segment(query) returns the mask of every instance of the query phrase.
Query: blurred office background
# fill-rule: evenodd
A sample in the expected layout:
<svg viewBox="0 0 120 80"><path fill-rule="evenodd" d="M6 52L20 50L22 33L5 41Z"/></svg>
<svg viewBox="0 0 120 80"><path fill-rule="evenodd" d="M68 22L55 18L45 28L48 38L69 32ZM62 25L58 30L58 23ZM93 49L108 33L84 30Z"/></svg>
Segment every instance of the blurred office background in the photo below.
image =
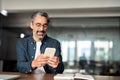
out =
<svg viewBox="0 0 120 80"><path fill-rule="evenodd" d="M29 0L0 0L0 53L0 71L17 71L16 68L16 61L17 57L16 48L16 42L19 38L26 37L30 35L31 35L31 30L29 26L30 18L31 14L35 11L42 10L48 12L49 15L51 20L48 31L48 35L59 40L61 44L63 60L65 65L65 72L86 72L90 74L103 75L120 75L120 22L120 0ZM7 10L7 15L6 13Z"/></svg>

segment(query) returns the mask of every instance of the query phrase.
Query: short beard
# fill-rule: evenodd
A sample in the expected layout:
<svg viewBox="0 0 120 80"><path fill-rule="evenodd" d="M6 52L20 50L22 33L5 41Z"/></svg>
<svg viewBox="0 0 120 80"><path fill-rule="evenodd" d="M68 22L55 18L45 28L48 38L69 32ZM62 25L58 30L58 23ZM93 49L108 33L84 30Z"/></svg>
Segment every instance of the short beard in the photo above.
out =
<svg viewBox="0 0 120 80"><path fill-rule="evenodd" d="M42 39L43 39L46 34L45 32L43 35L38 35L38 34L33 32L33 33L37 38Z"/></svg>

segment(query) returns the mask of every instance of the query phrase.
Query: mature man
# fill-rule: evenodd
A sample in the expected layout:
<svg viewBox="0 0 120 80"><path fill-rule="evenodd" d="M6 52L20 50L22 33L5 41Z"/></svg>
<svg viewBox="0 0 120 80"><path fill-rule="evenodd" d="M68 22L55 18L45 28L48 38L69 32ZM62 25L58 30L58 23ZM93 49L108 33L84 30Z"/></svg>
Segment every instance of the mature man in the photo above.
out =
<svg viewBox="0 0 120 80"><path fill-rule="evenodd" d="M30 26L33 31L33 34L30 36L29 37L18 40L16 47L17 53L18 54L17 61L17 68L19 72L26 73L38 72L51 73L62 73L64 70L64 66L62 61L61 50L61 49L59 41L48 36L46 32L47 32L49 22L49 18L47 13L45 12L35 12L31 17L31 19ZM46 48L51 48L56 49L55 55L50 57L51 56L44 55L44 53Z"/></svg>

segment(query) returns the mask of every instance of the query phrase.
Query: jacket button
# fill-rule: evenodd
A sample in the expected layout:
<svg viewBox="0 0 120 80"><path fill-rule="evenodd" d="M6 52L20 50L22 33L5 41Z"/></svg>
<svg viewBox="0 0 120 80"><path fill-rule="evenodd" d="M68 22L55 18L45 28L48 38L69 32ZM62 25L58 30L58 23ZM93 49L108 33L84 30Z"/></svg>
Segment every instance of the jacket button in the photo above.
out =
<svg viewBox="0 0 120 80"><path fill-rule="evenodd" d="M32 72L32 70L28 70L31 72Z"/></svg>
<svg viewBox="0 0 120 80"><path fill-rule="evenodd" d="M34 51L36 49L34 46Z"/></svg>

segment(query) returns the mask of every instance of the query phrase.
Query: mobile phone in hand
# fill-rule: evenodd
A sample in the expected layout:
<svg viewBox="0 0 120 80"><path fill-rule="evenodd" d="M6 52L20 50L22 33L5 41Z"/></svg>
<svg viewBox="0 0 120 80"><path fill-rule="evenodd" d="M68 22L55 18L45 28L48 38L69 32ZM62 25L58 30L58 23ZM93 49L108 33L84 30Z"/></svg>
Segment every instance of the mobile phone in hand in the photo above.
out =
<svg viewBox="0 0 120 80"><path fill-rule="evenodd" d="M45 51L44 55L45 53L45 55L51 57L52 55L53 57L56 51L56 49L54 48L46 48Z"/></svg>

